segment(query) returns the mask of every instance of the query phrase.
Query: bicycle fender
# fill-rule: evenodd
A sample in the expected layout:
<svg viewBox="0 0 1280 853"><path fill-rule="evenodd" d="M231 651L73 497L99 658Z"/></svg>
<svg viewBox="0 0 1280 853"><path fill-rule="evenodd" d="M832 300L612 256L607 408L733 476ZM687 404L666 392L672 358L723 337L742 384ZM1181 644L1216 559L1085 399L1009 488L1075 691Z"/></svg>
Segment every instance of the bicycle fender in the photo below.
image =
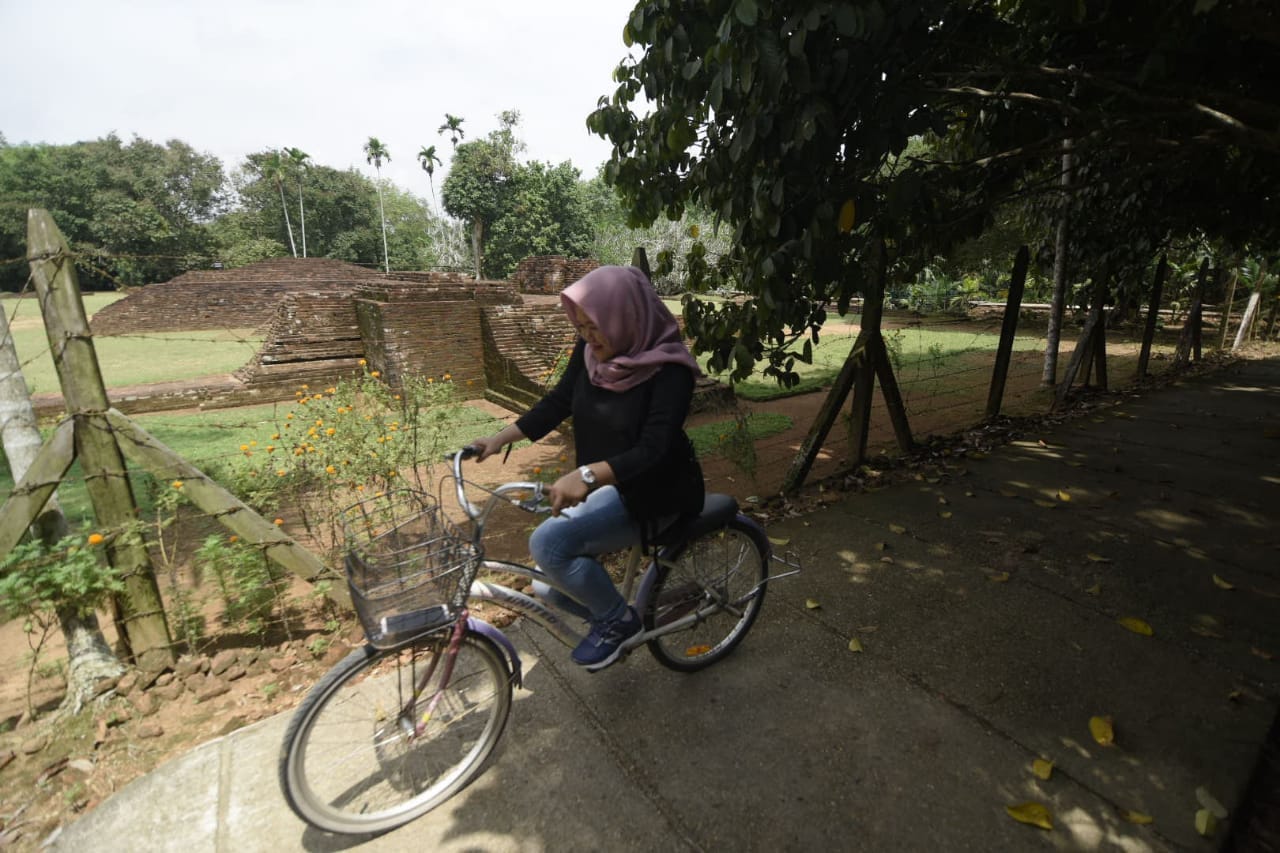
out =
<svg viewBox="0 0 1280 853"><path fill-rule="evenodd" d="M474 616L469 616L467 620L468 630L484 637L494 642L506 653L511 669L514 685L522 688L522 663L518 653L511 641L496 627Z"/></svg>

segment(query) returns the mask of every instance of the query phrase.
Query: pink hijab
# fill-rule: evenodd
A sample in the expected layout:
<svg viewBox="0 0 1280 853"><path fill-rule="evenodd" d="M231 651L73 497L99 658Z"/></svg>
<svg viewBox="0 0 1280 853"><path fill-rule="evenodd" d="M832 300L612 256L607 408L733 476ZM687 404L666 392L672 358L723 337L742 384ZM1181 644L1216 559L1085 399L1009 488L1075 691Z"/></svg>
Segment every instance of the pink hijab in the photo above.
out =
<svg viewBox="0 0 1280 853"><path fill-rule="evenodd" d="M591 384L613 391L625 391L648 380L666 363L686 364L697 377L701 372L682 339L674 316L660 300L648 278L637 267L605 266L596 269L568 287L561 294L562 303L571 322L575 322L575 306L588 316L601 331L616 353L604 363L597 360L590 347L586 348L585 359Z"/></svg>

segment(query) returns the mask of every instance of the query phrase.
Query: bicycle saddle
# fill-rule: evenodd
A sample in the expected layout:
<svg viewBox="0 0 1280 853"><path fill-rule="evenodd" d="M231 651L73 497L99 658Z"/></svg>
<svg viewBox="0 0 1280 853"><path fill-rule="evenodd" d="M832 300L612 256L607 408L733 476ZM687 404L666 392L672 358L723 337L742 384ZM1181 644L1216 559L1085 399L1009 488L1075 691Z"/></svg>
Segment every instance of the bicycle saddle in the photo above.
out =
<svg viewBox="0 0 1280 853"><path fill-rule="evenodd" d="M706 493L703 508L698 516L678 519L672 524L650 540L651 544L658 546L670 546L715 530L727 524L738 512L738 504L735 498L727 494Z"/></svg>

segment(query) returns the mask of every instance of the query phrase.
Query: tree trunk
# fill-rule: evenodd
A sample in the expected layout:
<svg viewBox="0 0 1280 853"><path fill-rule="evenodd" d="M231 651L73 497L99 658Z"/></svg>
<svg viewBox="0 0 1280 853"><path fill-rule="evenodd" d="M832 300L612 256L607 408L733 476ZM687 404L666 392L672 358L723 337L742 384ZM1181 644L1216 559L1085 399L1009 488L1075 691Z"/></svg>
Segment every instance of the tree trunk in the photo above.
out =
<svg viewBox="0 0 1280 853"><path fill-rule="evenodd" d="M1238 266L1233 272L1227 294L1220 311L1220 335L1218 349L1225 349L1229 331L1229 324L1233 302L1239 279L1239 271Z"/></svg>
<svg viewBox="0 0 1280 853"><path fill-rule="evenodd" d="M0 305L0 324L3 328L3 338L0 342L0 430L4 450L14 482L20 482L42 445L36 418L4 311ZM125 669L109 647L93 612L81 616L74 608L58 608L57 616L65 637L68 657L68 685L62 708L74 714L97 693L96 686L101 679L119 676ZM45 504L31 531L49 546L67 535L68 526L55 495Z"/></svg>
<svg viewBox="0 0 1280 853"><path fill-rule="evenodd" d="M1241 324L1233 344L1232 351L1236 351L1244 344L1249 330L1255 321L1261 299L1261 292L1256 289L1250 297L1247 307L1241 321Z"/></svg>
<svg viewBox="0 0 1280 853"><path fill-rule="evenodd" d="M287 205L282 182L277 182L278 189L281 197L282 209L290 242L291 251L294 258L298 256L288 212Z"/></svg>
<svg viewBox="0 0 1280 853"><path fill-rule="evenodd" d="M472 234L471 236L473 255L475 267L475 280L482 280L482 245L484 226L484 222L479 219L474 219L472 225Z"/></svg>
<svg viewBox="0 0 1280 853"><path fill-rule="evenodd" d="M300 223L302 243L302 256L305 260L307 253L305 219L305 209L303 197L303 183L301 177L299 179L299 195L300 217Z"/></svg>
<svg viewBox="0 0 1280 853"><path fill-rule="evenodd" d="M1067 216L1064 210L1059 217L1055 234L1055 255L1053 273L1053 294L1046 338L1045 358L1041 384L1045 386L1055 385L1057 364L1065 302L1067 279L1066 263L1067 245ZM1070 187L1074 159L1070 140L1063 140L1062 173L1060 181L1065 199Z"/></svg>
<svg viewBox="0 0 1280 853"><path fill-rule="evenodd" d="M384 270L388 275L390 271L389 266L389 254L386 233L386 227L383 197L380 175L380 169L378 169L378 188L379 208L381 229L384 252Z"/></svg>
<svg viewBox="0 0 1280 853"><path fill-rule="evenodd" d="M1164 283L1168 273L1167 255L1162 254L1155 273L1144 329L1143 337L1137 367L1137 380L1146 378L1151 348L1155 333L1162 296Z"/></svg>

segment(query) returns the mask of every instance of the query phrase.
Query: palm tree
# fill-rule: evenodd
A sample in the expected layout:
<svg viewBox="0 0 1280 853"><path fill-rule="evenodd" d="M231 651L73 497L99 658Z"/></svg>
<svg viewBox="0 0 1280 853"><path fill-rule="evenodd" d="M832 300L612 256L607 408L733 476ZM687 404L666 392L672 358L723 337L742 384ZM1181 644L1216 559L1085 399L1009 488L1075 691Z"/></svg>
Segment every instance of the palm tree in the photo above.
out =
<svg viewBox="0 0 1280 853"><path fill-rule="evenodd" d="M374 165L378 175L378 190L380 218L384 250L384 269L389 275L389 258L387 246L385 217L380 171L383 161L391 161L388 149L375 137L370 137L364 146L367 162Z"/></svg>
<svg viewBox="0 0 1280 853"><path fill-rule="evenodd" d="M297 258L297 251L289 216L283 188L284 180L287 176L287 168L285 159L279 151L273 151L261 160L259 166L260 173L264 179L274 182L280 194L281 202L293 257Z"/></svg>
<svg viewBox="0 0 1280 853"><path fill-rule="evenodd" d="M310 155L298 148L293 147L283 149L291 164L297 173L299 188L299 199L302 247L302 257L307 258L307 249L305 219L305 209L303 199L303 181L304 175L309 166Z"/></svg>
<svg viewBox="0 0 1280 853"><path fill-rule="evenodd" d="M465 133L461 128L462 123L464 122L464 118L445 113L445 123L438 128L438 134L442 135L447 132L451 135L451 142L454 148L458 145L460 140L465 137Z"/></svg>
<svg viewBox="0 0 1280 853"><path fill-rule="evenodd" d="M434 170L437 165L442 165L442 162L436 153L436 145L422 147L417 157L423 169L428 175L434 204L435 200L433 178Z"/></svg>

